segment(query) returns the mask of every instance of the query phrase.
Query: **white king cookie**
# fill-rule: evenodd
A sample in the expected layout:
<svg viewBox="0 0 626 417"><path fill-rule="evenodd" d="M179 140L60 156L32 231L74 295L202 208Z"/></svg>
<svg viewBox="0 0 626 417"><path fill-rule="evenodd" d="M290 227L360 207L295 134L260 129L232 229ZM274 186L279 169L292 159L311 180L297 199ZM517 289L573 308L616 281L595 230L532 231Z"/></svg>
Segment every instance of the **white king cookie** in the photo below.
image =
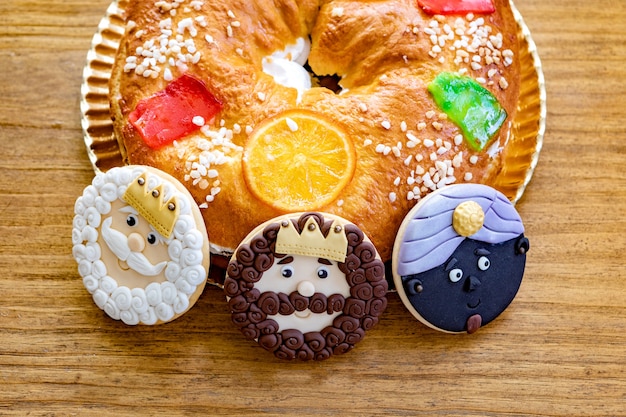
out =
<svg viewBox="0 0 626 417"><path fill-rule="evenodd" d="M156 169L144 166L126 166L99 173L76 201L72 235L73 251L83 283L97 305L112 318L130 325L143 324L149 325L168 322L184 314L196 302L206 283L210 261L208 236L200 211L188 191L173 177Z"/></svg>

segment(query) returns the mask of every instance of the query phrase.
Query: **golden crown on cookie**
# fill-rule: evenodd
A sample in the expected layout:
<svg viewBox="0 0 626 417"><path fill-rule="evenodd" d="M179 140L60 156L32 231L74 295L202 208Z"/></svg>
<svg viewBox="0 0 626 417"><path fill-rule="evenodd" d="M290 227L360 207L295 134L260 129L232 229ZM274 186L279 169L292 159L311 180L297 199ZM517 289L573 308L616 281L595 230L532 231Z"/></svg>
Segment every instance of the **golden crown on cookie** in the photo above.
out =
<svg viewBox="0 0 626 417"><path fill-rule="evenodd" d="M311 216L307 221L301 233L298 233L293 223L288 220L283 220L277 236L275 252L283 254L292 254L315 257L344 262L347 254L348 242L343 226L336 221L332 225L326 237L324 237L320 228Z"/></svg>
<svg viewBox="0 0 626 417"><path fill-rule="evenodd" d="M151 190L148 189L147 182L147 173L143 173L131 182L122 198L131 206L154 227L154 229L166 238L170 238L179 214L179 205L176 196L173 196L164 202L164 197L163 184L161 184Z"/></svg>

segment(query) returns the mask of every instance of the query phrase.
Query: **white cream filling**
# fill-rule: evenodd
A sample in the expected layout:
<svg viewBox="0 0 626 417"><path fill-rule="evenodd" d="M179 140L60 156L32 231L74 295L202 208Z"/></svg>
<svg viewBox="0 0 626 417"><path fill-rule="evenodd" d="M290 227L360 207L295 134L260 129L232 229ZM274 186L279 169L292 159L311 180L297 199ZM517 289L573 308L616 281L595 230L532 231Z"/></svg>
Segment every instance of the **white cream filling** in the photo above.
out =
<svg viewBox="0 0 626 417"><path fill-rule="evenodd" d="M295 44L287 45L284 50L276 51L262 60L263 72L273 77L275 82L286 87L296 89L298 92L297 102L299 103L304 92L308 91L311 87L311 79L310 75L304 66L307 61L310 50L310 41L305 38L298 38Z"/></svg>

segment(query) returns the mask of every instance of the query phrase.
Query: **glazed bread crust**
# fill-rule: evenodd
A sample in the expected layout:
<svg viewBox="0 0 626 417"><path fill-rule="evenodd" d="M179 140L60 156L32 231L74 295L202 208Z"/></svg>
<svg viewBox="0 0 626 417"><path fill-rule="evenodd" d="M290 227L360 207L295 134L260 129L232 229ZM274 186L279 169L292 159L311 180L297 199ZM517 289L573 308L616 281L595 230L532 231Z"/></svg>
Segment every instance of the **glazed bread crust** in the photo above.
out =
<svg viewBox="0 0 626 417"><path fill-rule="evenodd" d="M368 235L385 261L390 259L395 235L405 215L422 196L447 183L476 182L492 185L502 169L520 91L517 28L508 0L494 0L496 12L488 15L434 16L424 13L414 0L345 1L281 0L236 1L232 0L206 0L181 3L174 1L128 1L120 4L126 12L127 29L117 54L110 82L110 103L115 132L127 162L160 168L183 182L201 207L214 252L229 254L256 225L282 214L258 199L248 190L242 171L242 157L248 136L258 123L285 110L300 108L316 111L341 124L349 134L356 150L357 164L353 179L342 191L338 199L318 210L350 219ZM200 79L224 106L218 115L199 131L157 150L149 148L127 118L140 101L164 89L170 81L186 73ZM426 87L442 71L460 72L477 80L496 97L509 116L485 150L472 151L458 129L436 105ZM296 43L299 37L312 40L307 65L316 76L335 75L340 79L341 92L315 85L298 97L297 90L277 83L273 77L263 71L263 59ZM152 64L145 59L163 39L162 46Z"/></svg>

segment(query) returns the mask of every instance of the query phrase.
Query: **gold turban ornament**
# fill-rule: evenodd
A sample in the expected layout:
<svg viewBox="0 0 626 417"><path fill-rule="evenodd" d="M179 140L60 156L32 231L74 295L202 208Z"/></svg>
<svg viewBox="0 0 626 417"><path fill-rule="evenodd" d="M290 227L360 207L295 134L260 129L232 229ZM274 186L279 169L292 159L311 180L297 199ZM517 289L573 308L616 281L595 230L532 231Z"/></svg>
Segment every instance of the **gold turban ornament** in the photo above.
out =
<svg viewBox="0 0 626 417"><path fill-rule="evenodd" d="M452 224L455 231L460 235L464 237L468 237L478 232L482 227L484 223L485 215L483 210L479 204L474 201L466 201L459 204L454 211Z"/></svg>

